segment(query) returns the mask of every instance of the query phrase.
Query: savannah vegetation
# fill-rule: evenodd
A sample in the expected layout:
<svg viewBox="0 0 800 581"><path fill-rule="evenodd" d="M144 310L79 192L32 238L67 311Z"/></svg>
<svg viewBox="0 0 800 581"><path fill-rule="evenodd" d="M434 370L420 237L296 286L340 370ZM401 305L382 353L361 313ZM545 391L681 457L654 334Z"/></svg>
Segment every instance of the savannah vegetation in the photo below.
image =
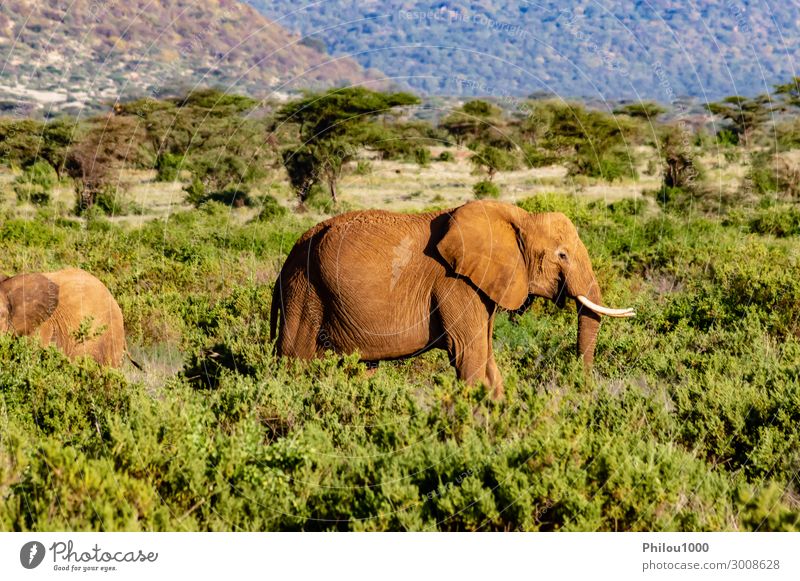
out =
<svg viewBox="0 0 800 581"><path fill-rule="evenodd" d="M800 318L800 212L797 187L799 130L791 89L779 88L756 127L741 129L735 114L701 126L663 121L664 110L651 103L610 113L575 103L532 101L510 112L487 100L469 101L434 124L416 119L414 96L341 90L274 106L209 90L165 100L146 99L123 104L96 119L0 120L0 249L5 273L77 266L97 275L117 298L125 317L130 350L145 369L107 370L88 360L73 362L24 338L0 337L0 530L800 530ZM524 316L498 315L494 352L505 380L506 398L493 403L483 387L460 384L440 351L368 371L355 355L302 363L275 360L268 337L271 288L288 250L303 231L328 215L364 206L411 211L449 207L485 195L518 204L531 212L562 211L573 220L588 248L607 303L635 306L637 318L602 324L592 373L586 376L574 354L575 314L539 299ZM292 177L299 156L308 163L309 184Z"/></svg>

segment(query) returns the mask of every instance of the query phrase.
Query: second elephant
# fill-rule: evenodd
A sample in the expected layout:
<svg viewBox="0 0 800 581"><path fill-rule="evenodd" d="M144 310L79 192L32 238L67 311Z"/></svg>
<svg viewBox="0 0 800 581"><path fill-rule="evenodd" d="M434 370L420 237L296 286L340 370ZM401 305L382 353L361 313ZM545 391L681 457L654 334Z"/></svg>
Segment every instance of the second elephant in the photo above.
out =
<svg viewBox="0 0 800 581"><path fill-rule="evenodd" d="M79 269L65 269L54 272L22 274L10 277L0 276L0 332L12 332L18 335L38 337L43 346L54 345L71 358L82 356L91 356L100 364L119 367L126 352L126 344L122 313L116 301L103 283L89 273Z"/></svg>

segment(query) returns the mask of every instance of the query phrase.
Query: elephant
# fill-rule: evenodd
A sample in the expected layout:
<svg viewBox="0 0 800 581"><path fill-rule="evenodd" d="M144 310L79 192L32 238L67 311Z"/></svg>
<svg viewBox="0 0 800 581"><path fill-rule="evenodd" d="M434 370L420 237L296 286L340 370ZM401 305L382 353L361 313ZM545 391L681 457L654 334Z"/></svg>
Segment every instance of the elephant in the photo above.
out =
<svg viewBox="0 0 800 581"><path fill-rule="evenodd" d="M567 297L576 301L578 326L577 351L586 368L591 368L601 316L634 317L634 310L605 308L589 256L572 222L562 213L530 213L517 206L496 201L472 201L454 209L421 214L402 214L379 210L352 211L321 222L301 236L288 255L275 283L272 299L270 333L278 355L302 359L321 357L328 350L343 354L358 352L367 363L406 358L436 348L446 350L459 379L472 384L483 382L497 400L503 396L503 380L495 362L492 345L494 318L499 309L518 312L528 307L534 297L545 297L563 307Z"/></svg>
<svg viewBox="0 0 800 581"><path fill-rule="evenodd" d="M53 272L20 274L10 277L0 274L0 332L12 332L19 336L37 337L43 346L54 345L72 359L81 356L90 356L102 365L121 367L123 355L127 353L122 312L116 301L102 282L84 270L69 268Z"/></svg>

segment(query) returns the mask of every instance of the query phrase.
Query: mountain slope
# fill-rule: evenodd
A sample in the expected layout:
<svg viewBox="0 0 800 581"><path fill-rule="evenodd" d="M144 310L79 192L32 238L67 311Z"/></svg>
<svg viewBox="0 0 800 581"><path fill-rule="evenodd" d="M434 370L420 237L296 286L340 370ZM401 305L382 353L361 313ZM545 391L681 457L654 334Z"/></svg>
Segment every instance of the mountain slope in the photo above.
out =
<svg viewBox="0 0 800 581"><path fill-rule="evenodd" d="M328 86L361 82L372 76L351 59L335 59L306 44L250 7L235 0L70 0L4 0L0 5L0 92L4 91L10 102L15 98L55 104L62 107L125 95L158 94L180 87L186 88L198 85L217 85L256 95L303 86Z"/></svg>
<svg viewBox="0 0 800 581"><path fill-rule="evenodd" d="M376 67L391 76L405 77L409 85L425 92L441 94L525 95L539 91L596 98L647 98L670 101L680 94L712 99L736 93L751 94L763 93L772 83L784 82L795 73L794 66L800 51L800 6L792 1L784 3L750 0L705 0L697 3L678 0L568 0L564 2L512 0L444 0L430 3L413 0L326 0L320 1L246 0L278 23L324 42L333 54L352 55L366 67Z"/></svg>

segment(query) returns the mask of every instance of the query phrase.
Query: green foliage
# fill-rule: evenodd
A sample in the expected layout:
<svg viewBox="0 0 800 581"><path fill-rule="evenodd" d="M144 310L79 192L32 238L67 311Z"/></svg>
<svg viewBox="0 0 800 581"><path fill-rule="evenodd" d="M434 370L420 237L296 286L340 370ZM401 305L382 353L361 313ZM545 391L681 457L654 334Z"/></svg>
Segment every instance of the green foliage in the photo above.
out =
<svg viewBox="0 0 800 581"><path fill-rule="evenodd" d="M276 112L275 122L297 127L299 143L283 150L282 158L292 186L302 201L306 200L312 187L320 183L327 184L332 200L336 202L336 187L345 164L355 158L359 148L373 144L387 143L386 134L374 122L375 118L389 116L394 108L418 104L420 99L408 93L379 93L359 86L332 90L319 94L308 94L303 98L286 104Z"/></svg>
<svg viewBox="0 0 800 581"><path fill-rule="evenodd" d="M417 164L422 167L427 167L431 164L432 158L431 153L429 149L424 147L419 147L414 150L414 159Z"/></svg>
<svg viewBox="0 0 800 581"><path fill-rule="evenodd" d="M764 124L775 110L769 95L762 95L752 98L734 95L726 98L719 102L706 104L708 111L720 117L729 124L729 130L736 135L737 139L747 145L750 143L752 134Z"/></svg>
<svg viewBox="0 0 800 581"><path fill-rule="evenodd" d="M779 237L796 236L800 235L800 209L793 206L777 206L759 210L749 221L749 230L754 233L771 235Z"/></svg>
<svg viewBox="0 0 800 581"><path fill-rule="evenodd" d="M631 146L640 138L640 122L627 117L609 115L604 112L585 109L582 105L557 101L535 102L530 113L515 127L522 141L523 158L529 167L538 167L560 163L567 165L570 174L601 178L611 181L627 177L636 178L636 160Z"/></svg>
<svg viewBox="0 0 800 581"><path fill-rule="evenodd" d="M486 390L456 381L444 353L434 351L405 362L385 362L373 375L353 356L302 363L275 360L269 340L270 283L293 241L313 222L279 212L253 223L243 223L216 201L139 226L119 226L101 218L91 229L41 213L35 221L11 217L0 224L0 247L10 273L34 263L44 271L75 263L99 275L116 296L125 314L129 344L148 371L143 375L104 369L89 360L68 362L56 349L6 335L0 336L0 403L3 437L0 442L0 530L798 530L795 472L800 464L800 356L796 238L749 233L716 220L645 214L640 201L617 201L610 205L555 194L531 197L519 203L529 212L563 211L578 225L609 304L633 304L640 316L628 321L607 321L601 330L594 373L587 377L574 359L575 313L538 300L513 324L504 313L496 319L495 352L506 383L506 398L497 404L488 400ZM265 197L262 212L278 203Z"/></svg>
<svg viewBox="0 0 800 581"><path fill-rule="evenodd" d="M172 182L177 179L184 160L181 155L173 154L164 152L159 154L156 159L155 170L156 168L156 181L161 182Z"/></svg>
<svg viewBox="0 0 800 581"><path fill-rule="evenodd" d="M475 151L469 160L478 171L485 172L489 181L492 181L497 172L515 170L518 166L518 161L514 155L505 150L489 145L481 145L475 147Z"/></svg>
<svg viewBox="0 0 800 581"><path fill-rule="evenodd" d="M13 184L13 188L19 202L29 202L38 206L45 206L49 204L52 191L57 182L57 176L51 165L43 161L38 161L25 168L22 174L16 178Z"/></svg>
<svg viewBox="0 0 800 581"><path fill-rule="evenodd" d="M358 160L355 168L354 173L362 176L371 174L373 170L373 165L367 160Z"/></svg>
<svg viewBox="0 0 800 581"><path fill-rule="evenodd" d="M335 204L330 195L326 194L322 187L315 185L310 188L307 195L303 201L306 206L319 212L325 214L333 214L335 209Z"/></svg>
<svg viewBox="0 0 800 581"><path fill-rule="evenodd" d="M666 112L665 108L657 103L649 101L642 101L644 102L632 103L620 107L614 110L614 114L621 114L648 120L652 123L660 115Z"/></svg>
<svg viewBox="0 0 800 581"><path fill-rule="evenodd" d="M517 202L518 206L531 213L555 212L559 212L564 214L577 224L582 223L588 219L587 206L575 197L560 195L562 194L542 194L529 197Z"/></svg>
<svg viewBox="0 0 800 581"><path fill-rule="evenodd" d="M463 110L465 114L481 117L488 117L499 114L499 110L485 100L477 99L469 101L463 105Z"/></svg>
<svg viewBox="0 0 800 581"><path fill-rule="evenodd" d="M451 162L455 161L455 158L452 152L445 150L440 153L437 159L441 162Z"/></svg>
<svg viewBox="0 0 800 581"><path fill-rule="evenodd" d="M493 182L488 180L482 180L475 183L472 189L474 197L477 199L481 199L490 198L495 199L499 198L501 192L499 186Z"/></svg>
<svg viewBox="0 0 800 581"><path fill-rule="evenodd" d="M119 215L127 213L127 208L123 201L123 195L119 188L112 186L108 186L96 194L94 201L94 206L105 214L110 216Z"/></svg>
<svg viewBox="0 0 800 581"><path fill-rule="evenodd" d="M750 167L746 176L748 185L758 194L767 195L786 200L795 200L800 199L800 169L792 159L779 154L774 154L768 151L756 152L752 157Z"/></svg>
<svg viewBox="0 0 800 581"><path fill-rule="evenodd" d="M576 154L569 164L569 170L572 175L583 175L589 177L601 178L607 181L614 181L626 178L637 178L637 173L635 167L635 162L632 158L632 152L624 149L598 150L592 145L587 143L578 147Z"/></svg>
<svg viewBox="0 0 800 581"><path fill-rule="evenodd" d="M270 195L267 195L260 198L260 210L255 220L262 221L269 221L284 217L288 214L288 209L281 205L276 198Z"/></svg>
<svg viewBox="0 0 800 581"><path fill-rule="evenodd" d="M41 122L30 119L15 120L11 119L0 119L0 158L3 164L11 164L23 167L27 167L38 162L46 162L55 170L56 175L60 178L69 148L76 140L79 134L79 129L76 121L67 117L63 117L46 122Z"/></svg>
<svg viewBox="0 0 800 581"><path fill-rule="evenodd" d="M207 192L205 186L198 176L193 176L191 182L183 189L186 193L186 202L197 207L207 200Z"/></svg>

